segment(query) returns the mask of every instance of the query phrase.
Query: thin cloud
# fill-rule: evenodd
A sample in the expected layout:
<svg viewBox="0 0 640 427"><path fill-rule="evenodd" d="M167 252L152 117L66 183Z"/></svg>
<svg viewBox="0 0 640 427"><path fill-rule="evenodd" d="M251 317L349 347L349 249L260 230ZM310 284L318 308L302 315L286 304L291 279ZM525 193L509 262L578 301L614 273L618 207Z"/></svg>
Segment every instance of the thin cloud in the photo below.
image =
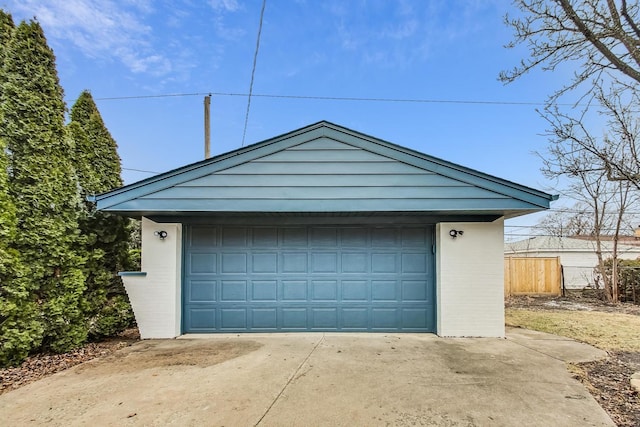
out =
<svg viewBox="0 0 640 427"><path fill-rule="evenodd" d="M219 15L212 18L213 27L214 27L216 35L222 39L229 41L237 41L245 36L246 32L243 28L239 28L227 27L223 16Z"/></svg>
<svg viewBox="0 0 640 427"><path fill-rule="evenodd" d="M385 29L382 33L383 37L397 40L401 40L412 37L418 31L419 25L416 19L411 18L405 21L400 22L400 23Z"/></svg>
<svg viewBox="0 0 640 427"><path fill-rule="evenodd" d="M478 15L496 7L494 3L464 0L450 1L411 2L405 0L394 2L376 2L348 3L350 7L346 8L343 2L332 2L324 5L324 9L333 17L336 41L343 50L356 53L363 62L370 64L374 63L384 66L408 66L413 63L426 60L433 49L451 44L462 38L482 29L483 23L478 21Z"/></svg>
<svg viewBox="0 0 640 427"><path fill-rule="evenodd" d="M209 0L209 4L214 10L221 11L236 12L240 7L240 6L237 0Z"/></svg>
<svg viewBox="0 0 640 427"><path fill-rule="evenodd" d="M170 59L154 48L151 42L152 28L140 19L153 11L151 3L144 0L129 0L125 2L80 0L67 0L59 2L44 2L37 0L23 0L11 6L17 11L33 16L41 23L48 37L72 44L88 57L104 59L114 59L121 62L134 73L150 73L154 75L161 75L171 72L172 66Z"/></svg>

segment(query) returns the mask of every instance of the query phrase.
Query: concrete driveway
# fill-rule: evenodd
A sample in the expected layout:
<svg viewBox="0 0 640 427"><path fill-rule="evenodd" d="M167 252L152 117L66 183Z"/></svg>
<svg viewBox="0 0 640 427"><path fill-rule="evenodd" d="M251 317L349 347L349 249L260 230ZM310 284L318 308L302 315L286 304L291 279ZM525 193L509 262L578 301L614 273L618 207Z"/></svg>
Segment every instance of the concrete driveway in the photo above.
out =
<svg viewBox="0 0 640 427"><path fill-rule="evenodd" d="M614 425L610 419L581 384L571 378L564 362L587 360L604 356L603 352L564 338L522 330L509 330L507 339L447 339L428 334L350 334L328 333L225 335L189 337L173 340L144 341L106 358L92 361L0 396L0 418L2 425L149 425L266 426L356 425L429 426L589 426Z"/></svg>

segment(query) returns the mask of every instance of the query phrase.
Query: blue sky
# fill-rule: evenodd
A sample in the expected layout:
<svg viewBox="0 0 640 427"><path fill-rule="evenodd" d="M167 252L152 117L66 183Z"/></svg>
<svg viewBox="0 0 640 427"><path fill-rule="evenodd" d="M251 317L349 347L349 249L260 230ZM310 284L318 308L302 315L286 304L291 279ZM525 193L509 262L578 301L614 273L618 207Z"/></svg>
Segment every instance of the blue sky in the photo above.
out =
<svg viewBox="0 0 640 427"><path fill-rule="evenodd" d="M254 95L286 95L433 100L446 102L374 102L252 97L245 146L324 119L331 122L490 174L553 193L540 171L541 162L532 152L546 150L545 124L535 111L536 105L516 103L539 103L569 78L570 69L553 73L534 72L507 86L497 80L498 72L514 67L528 53L523 49L505 49L512 31L503 24L504 13L517 13L507 0L267 0L253 89ZM69 107L84 88L91 91L108 127L118 143L127 184L151 175L130 169L161 172L203 159L203 95L146 97L159 95L205 93L248 93L262 0L53 0L0 0L0 6L12 14L15 21L37 17L57 58L58 71ZM247 97L213 95L211 118L213 155L239 148L242 143ZM531 215L510 224L534 224L538 218Z"/></svg>

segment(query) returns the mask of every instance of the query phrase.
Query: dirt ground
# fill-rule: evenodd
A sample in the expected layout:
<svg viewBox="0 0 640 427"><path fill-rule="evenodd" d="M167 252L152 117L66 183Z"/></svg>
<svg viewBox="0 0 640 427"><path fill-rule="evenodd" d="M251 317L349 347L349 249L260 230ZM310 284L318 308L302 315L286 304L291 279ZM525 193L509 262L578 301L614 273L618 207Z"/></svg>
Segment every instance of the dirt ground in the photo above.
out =
<svg viewBox="0 0 640 427"><path fill-rule="evenodd" d="M629 378L635 372L640 371L640 352L609 351L609 357L599 361L576 364L570 367L576 379L581 381L618 426L631 427L640 426L640 394L630 386ZM640 316L640 306L628 303L614 304L603 301L591 295L578 292L574 292L565 297L520 296L507 298L505 306L509 308L519 308L538 311L549 310L590 311L598 311L610 313L622 313L631 315Z"/></svg>
<svg viewBox="0 0 640 427"><path fill-rule="evenodd" d="M123 348L127 347L140 340L138 329L133 328L125 331L118 336L95 343L89 343L80 348L67 353L59 354L38 354L30 356L19 366L10 368L0 369L0 394L23 386L55 373L60 372L79 364L98 358L108 356Z"/></svg>
<svg viewBox="0 0 640 427"><path fill-rule="evenodd" d="M636 305L629 303L623 303L615 304L604 301L586 292L573 291L564 297L530 296L515 296L507 298L505 302L505 307L510 308L522 308L532 310L558 310L581 311L598 311L612 313L620 313L640 316L640 305Z"/></svg>

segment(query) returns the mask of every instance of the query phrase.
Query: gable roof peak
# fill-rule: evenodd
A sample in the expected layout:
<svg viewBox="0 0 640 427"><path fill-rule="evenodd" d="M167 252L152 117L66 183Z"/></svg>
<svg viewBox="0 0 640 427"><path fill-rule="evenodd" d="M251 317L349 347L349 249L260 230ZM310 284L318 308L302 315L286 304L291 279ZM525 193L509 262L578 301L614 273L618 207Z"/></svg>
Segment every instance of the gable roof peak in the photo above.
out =
<svg viewBox="0 0 640 427"><path fill-rule="evenodd" d="M179 190L183 196L187 190L181 189L197 180L212 175L279 175L278 183L287 182L282 191L276 192L283 202L279 209L284 209L286 197L303 181L307 183L315 176L311 186L315 188L326 187L326 194L342 194L338 189L354 191L353 195L371 194L370 200L359 208L366 210L388 210L392 208L381 202L372 209L375 200L386 200L385 197L398 198L397 183L414 189L432 185L431 190L420 193L419 202L410 202L415 195L407 196L407 202L396 207L396 211L411 210L453 210L498 211L504 216L547 209L553 197L546 193L469 168L338 125L326 120L322 120L286 133L160 174L95 197L99 209L118 211L116 205L139 206L143 198L147 205L160 206L164 196L172 197ZM350 174L373 176L381 175L396 176L384 186L366 193L354 190L354 183L346 178ZM353 148L342 153L334 152L339 146L325 142L315 144L323 138ZM244 181L242 188L254 187L254 192L267 194L258 182ZM425 184L432 181L420 177L438 175L449 184ZM212 198L211 193L191 189L189 194L199 194L195 199ZM206 187L227 187L218 179L210 183L208 179ZM327 178L340 177L340 184L326 185ZM446 190L447 186L466 187L470 190ZM314 204L310 202L308 209L320 209L322 204ZM166 189L181 187L173 192L158 194ZM365 188L373 185L366 180L359 180ZM189 209L202 209L202 205L193 204ZM220 197L219 210L227 198ZM308 175L303 179L291 178L298 175ZM397 190L392 190L390 182L394 182ZM314 173L309 169L309 165L314 165ZM469 199L464 203L462 193ZM235 191L230 197L239 197ZM217 191L226 194L228 189Z"/></svg>

